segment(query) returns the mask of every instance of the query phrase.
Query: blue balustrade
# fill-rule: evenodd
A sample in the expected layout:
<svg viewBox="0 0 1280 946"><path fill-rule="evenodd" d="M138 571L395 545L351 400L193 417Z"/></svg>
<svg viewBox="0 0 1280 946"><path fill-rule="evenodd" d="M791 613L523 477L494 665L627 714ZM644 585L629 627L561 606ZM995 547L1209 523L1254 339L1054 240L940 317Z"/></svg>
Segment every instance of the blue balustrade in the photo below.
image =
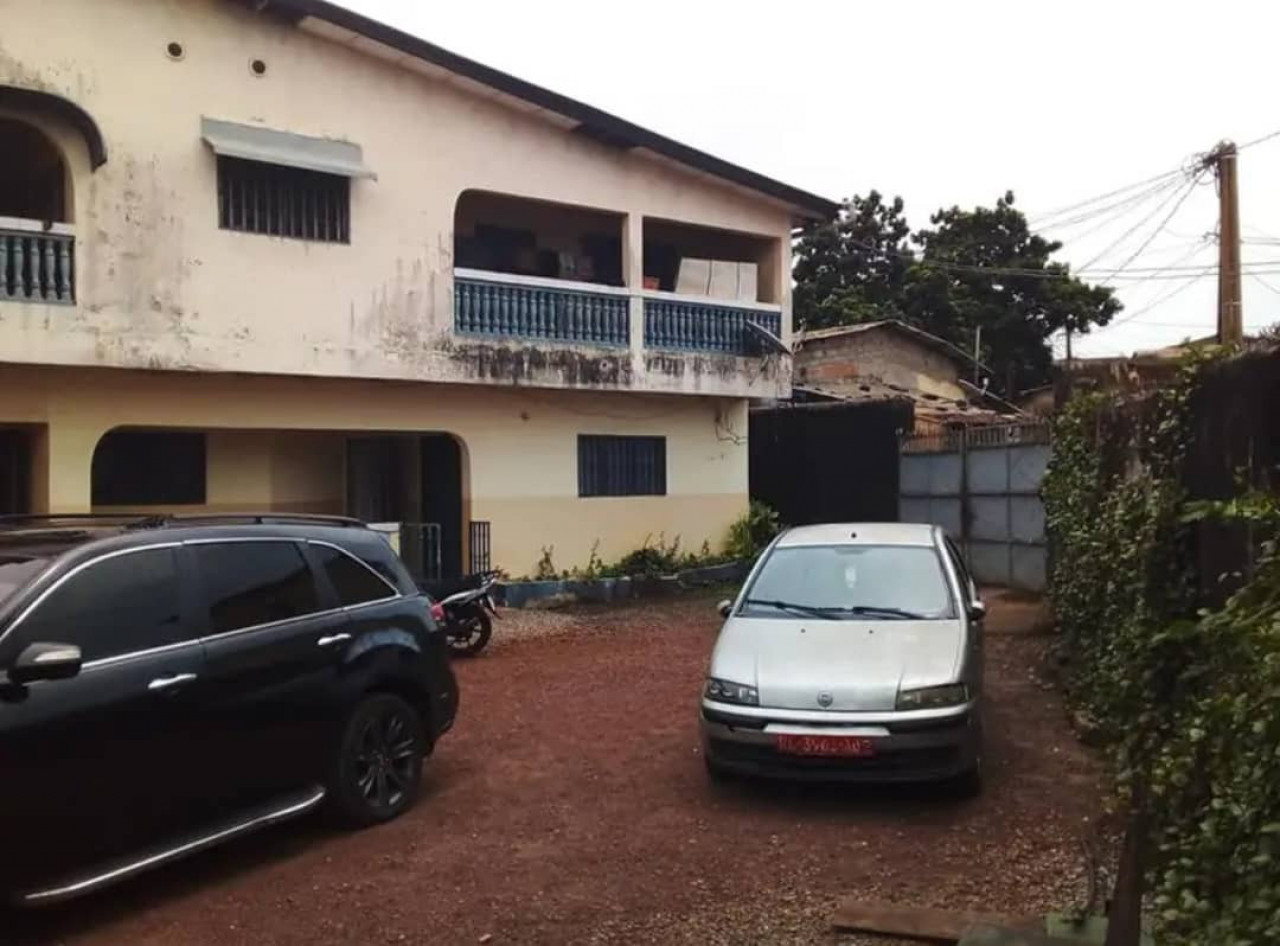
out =
<svg viewBox="0 0 1280 946"><path fill-rule="evenodd" d="M781 335L781 315L775 310L723 305L712 302L670 299L646 298L644 303L645 345L650 348L744 355L760 350L746 324L751 322L761 326L777 337Z"/></svg>
<svg viewBox="0 0 1280 946"><path fill-rule="evenodd" d="M541 340L601 346L629 346L629 299L623 294L598 292L580 288L565 288L487 280L482 277L454 275L455 328L458 333L537 341Z"/></svg>

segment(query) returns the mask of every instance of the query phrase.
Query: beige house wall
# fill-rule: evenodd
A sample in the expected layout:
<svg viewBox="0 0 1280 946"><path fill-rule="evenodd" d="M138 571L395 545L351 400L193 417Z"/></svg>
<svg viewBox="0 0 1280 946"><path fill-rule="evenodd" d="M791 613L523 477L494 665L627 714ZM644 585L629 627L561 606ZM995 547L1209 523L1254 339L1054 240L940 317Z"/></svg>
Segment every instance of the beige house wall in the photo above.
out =
<svg viewBox="0 0 1280 946"><path fill-rule="evenodd" d="M464 460L464 497L468 518L492 522L493 562L514 574L532 573L544 546L553 546L554 563L562 568L585 564L595 543L602 558L612 560L661 533L695 550L705 541L718 548L732 522L747 506L746 402L740 399L523 390L435 384L107 370L0 367L0 424L39 424L35 494L39 511L89 512L92 453L102 435L116 426L208 430L208 509L341 512L344 489L345 435L362 432L449 432L462 441ZM579 499L577 495L577 435L586 433L662 435L667 438L668 496Z"/></svg>
<svg viewBox="0 0 1280 946"><path fill-rule="evenodd" d="M55 93L87 109L104 132L110 160L92 172L84 143L69 127L40 114L9 112L43 127L64 151L71 170L79 305L0 303L0 358L10 362L390 379L602 387L739 396L784 396L790 384L786 358L761 371L755 358L650 356L634 341L624 366L596 382L582 369L601 353L577 349L543 368L518 345L474 344L451 335L454 209L460 192L481 189L624 213L627 253L638 258L641 221L648 216L773 238L774 273L789 273L791 208L638 150L617 149L572 132L563 120L521 108L376 44L297 28L227 0L0 0L0 83ZM359 144L377 179L351 182L351 245L316 243L219 230L214 156L201 139L201 116ZM526 356L513 376L483 368L503 346ZM784 337L790 334L790 284L778 285ZM181 62L166 56L170 41L183 44ZM251 59L267 63L265 76L251 74ZM635 258L623 268L639 283Z"/></svg>

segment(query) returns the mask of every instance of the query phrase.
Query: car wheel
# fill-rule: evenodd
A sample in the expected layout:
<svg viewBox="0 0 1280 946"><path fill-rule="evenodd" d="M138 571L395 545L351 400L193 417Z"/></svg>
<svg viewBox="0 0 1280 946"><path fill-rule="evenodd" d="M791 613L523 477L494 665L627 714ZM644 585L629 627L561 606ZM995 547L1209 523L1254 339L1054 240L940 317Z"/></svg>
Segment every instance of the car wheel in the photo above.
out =
<svg viewBox="0 0 1280 946"><path fill-rule="evenodd" d="M953 795L960 799L972 799L977 797L981 794L983 786L983 776L981 764L977 763L971 768L954 777L949 786Z"/></svg>
<svg viewBox="0 0 1280 946"><path fill-rule="evenodd" d="M405 811L412 803L420 787L422 763L425 752L425 737L420 715L412 705L397 695L382 693L365 697L347 717L331 760L327 782L330 802L339 819L350 826L363 827L391 820Z"/></svg>

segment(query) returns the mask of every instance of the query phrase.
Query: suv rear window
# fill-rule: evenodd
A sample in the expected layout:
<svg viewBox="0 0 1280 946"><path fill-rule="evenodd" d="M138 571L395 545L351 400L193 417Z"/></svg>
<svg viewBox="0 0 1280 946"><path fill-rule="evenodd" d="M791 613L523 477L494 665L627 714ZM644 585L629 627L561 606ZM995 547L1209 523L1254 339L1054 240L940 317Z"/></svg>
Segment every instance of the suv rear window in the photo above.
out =
<svg viewBox="0 0 1280 946"><path fill-rule="evenodd" d="M288 620L321 610L319 595L312 573L296 542L283 541L234 541L192 545L208 603L211 633L222 633Z"/></svg>
<svg viewBox="0 0 1280 946"><path fill-rule="evenodd" d="M339 602L344 607L382 600L395 596L397 592L369 567L349 554L335 547L313 543L310 547L325 571L338 596Z"/></svg>

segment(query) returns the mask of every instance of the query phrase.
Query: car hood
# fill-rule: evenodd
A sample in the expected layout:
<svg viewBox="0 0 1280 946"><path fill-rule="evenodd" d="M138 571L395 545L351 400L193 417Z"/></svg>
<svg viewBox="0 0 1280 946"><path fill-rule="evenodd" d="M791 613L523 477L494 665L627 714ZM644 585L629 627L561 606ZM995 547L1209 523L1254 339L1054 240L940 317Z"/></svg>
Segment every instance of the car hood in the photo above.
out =
<svg viewBox="0 0 1280 946"><path fill-rule="evenodd" d="M899 690L955 682L961 669L964 632L959 620L851 620L738 618L729 619L723 629L712 656L710 676L757 687L761 707L808 710L857 711L893 711Z"/></svg>

